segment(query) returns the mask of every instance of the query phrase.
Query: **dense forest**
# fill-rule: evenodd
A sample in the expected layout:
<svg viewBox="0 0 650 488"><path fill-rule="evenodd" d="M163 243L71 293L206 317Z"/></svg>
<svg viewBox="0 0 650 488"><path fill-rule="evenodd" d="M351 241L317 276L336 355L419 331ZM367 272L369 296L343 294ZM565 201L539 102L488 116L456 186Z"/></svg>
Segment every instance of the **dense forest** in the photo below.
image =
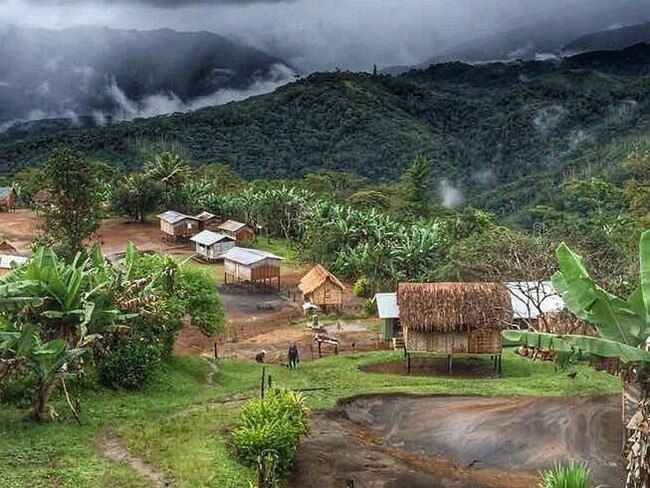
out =
<svg viewBox="0 0 650 488"><path fill-rule="evenodd" d="M6 175L19 168L41 164L53 147L64 145L106 162L123 172L139 169L147 158L146 149L156 144L178 147L193 167L212 162L227 164L245 179L301 177L317 169L353 172L377 182L396 180L418 153L431 160L431 177L442 202L452 204L465 201L505 216L548 201L559 184L577 177L584 179L598 175L614 180L619 177L618 164L631 150L646 146L650 132L649 119L650 81L650 45L641 44L623 51L587 53L560 61L473 65L450 63L413 71L398 77L352 73L326 73L312 75L264 96L201 111L123 123L95 129L59 131L16 140L5 139L0 145L0 171Z"/></svg>

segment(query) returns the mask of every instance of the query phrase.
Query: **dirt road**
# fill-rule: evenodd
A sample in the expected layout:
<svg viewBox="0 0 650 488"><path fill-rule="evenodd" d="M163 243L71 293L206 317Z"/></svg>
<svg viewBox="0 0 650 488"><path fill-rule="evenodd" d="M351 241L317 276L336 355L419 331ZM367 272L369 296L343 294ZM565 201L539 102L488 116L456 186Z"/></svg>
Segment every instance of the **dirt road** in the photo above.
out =
<svg viewBox="0 0 650 488"><path fill-rule="evenodd" d="M556 461L583 460L592 468L594 483L613 488L621 486L622 466L619 448L622 434L620 426L620 401L618 397L536 399L447 397L371 396L345 401L337 412L313 416L312 436L304 440L297 455L291 485L306 488L344 487L347 480L354 480L356 488L528 488L536 486L538 470L553 466Z"/></svg>

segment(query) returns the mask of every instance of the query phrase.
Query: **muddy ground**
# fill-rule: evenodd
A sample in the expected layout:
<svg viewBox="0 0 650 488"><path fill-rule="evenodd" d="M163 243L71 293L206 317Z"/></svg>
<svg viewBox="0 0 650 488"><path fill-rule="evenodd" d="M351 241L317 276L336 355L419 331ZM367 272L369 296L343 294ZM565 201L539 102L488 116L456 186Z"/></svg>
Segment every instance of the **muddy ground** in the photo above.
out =
<svg viewBox="0 0 650 488"><path fill-rule="evenodd" d="M344 401L337 411L313 415L311 435L303 440L297 455L290 485L303 488L346 487L346 480L354 480L357 488L532 488L537 485L539 470L552 467L554 463L573 459L587 461L593 472L593 481L605 487L617 488L622 486L620 397L562 398L481 398L459 397L369 396Z"/></svg>

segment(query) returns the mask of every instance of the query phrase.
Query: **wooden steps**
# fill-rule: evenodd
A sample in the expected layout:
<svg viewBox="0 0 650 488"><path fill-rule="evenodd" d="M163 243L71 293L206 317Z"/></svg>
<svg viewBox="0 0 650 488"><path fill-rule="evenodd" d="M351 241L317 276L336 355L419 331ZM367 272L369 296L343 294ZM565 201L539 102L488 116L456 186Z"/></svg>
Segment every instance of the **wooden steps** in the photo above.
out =
<svg viewBox="0 0 650 488"><path fill-rule="evenodd" d="M404 341L404 337L400 335L393 338L393 344L394 350L403 350L405 345Z"/></svg>

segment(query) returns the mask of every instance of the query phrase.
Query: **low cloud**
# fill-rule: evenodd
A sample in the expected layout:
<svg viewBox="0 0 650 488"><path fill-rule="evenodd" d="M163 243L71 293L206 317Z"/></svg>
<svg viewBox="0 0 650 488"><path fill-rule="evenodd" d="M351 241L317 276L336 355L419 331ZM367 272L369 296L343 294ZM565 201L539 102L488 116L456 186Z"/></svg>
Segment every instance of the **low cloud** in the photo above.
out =
<svg viewBox="0 0 650 488"><path fill-rule="evenodd" d="M122 121L181 112L189 112L212 106L225 104L236 101L240 101L250 97L268 93L294 80L296 75L293 70L282 64L276 64L271 67L269 76L254 80L246 89L220 89L208 95L184 101L173 92L169 92L149 95L138 101L130 99L118 85L113 78L108 87L108 93L116 108L111 114L107 115L97 111L93 113L94 121L100 125L104 125L108 119Z"/></svg>
<svg viewBox="0 0 650 488"><path fill-rule="evenodd" d="M453 208L457 207L461 205L465 202L465 198L461 190L457 187L451 184L448 179L444 178L440 181L438 190L439 194L440 200L443 206L447 208Z"/></svg>

